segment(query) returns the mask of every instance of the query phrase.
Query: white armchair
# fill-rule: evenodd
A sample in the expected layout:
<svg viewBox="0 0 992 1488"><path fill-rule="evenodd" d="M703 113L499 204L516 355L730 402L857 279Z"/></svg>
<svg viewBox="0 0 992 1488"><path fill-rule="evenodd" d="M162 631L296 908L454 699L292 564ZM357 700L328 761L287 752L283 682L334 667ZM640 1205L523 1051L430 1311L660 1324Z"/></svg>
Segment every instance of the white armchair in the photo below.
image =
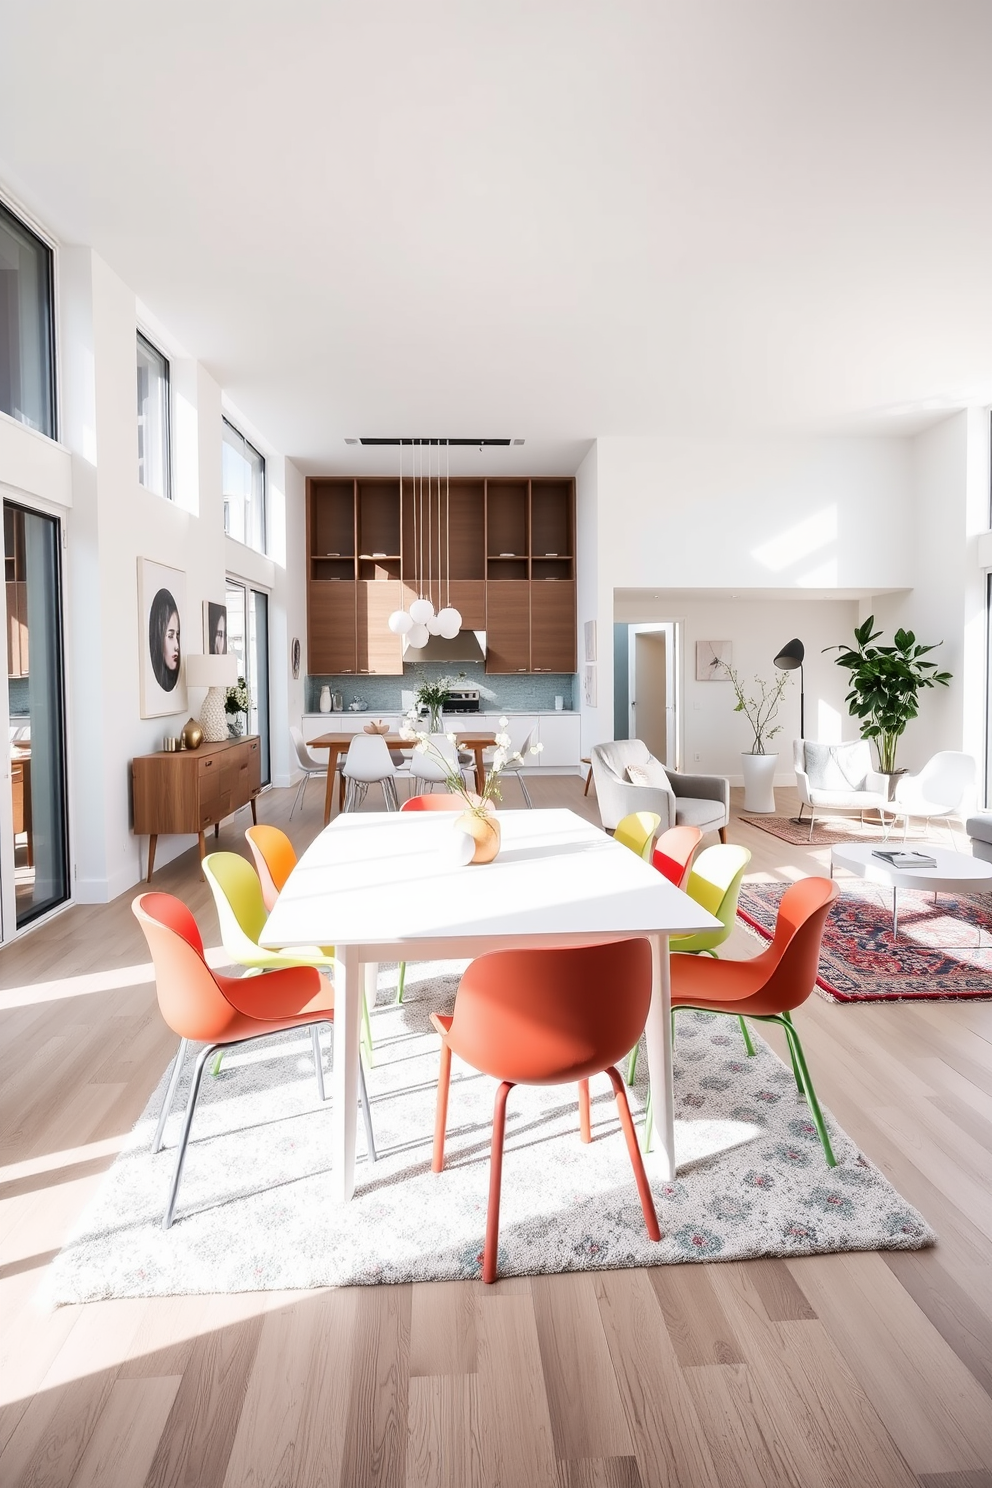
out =
<svg viewBox="0 0 992 1488"><path fill-rule="evenodd" d="M794 740L794 766L800 803L799 820L803 820L803 811L808 806L810 813L810 841L816 816L820 817L857 812L863 818L865 811L874 810L882 814L889 805L887 795L887 778L873 768L869 743L863 740L837 744L822 744L804 740Z"/></svg>
<svg viewBox="0 0 992 1488"><path fill-rule="evenodd" d="M936 818L959 817L963 820L974 805L976 766L973 756L953 751L941 751L933 756L918 774L900 776L893 799L888 803L888 809L896 818L903 817L905 837L911 817Z"/></svg>
<svg viewBox="0 0 992 1488"><path fill-rule="evenodd" d="M633 812L646 811L659 815L661 832L675 825L696 825L703 831L718 831L722 841L726 841L726 828L729 821L729 782L725 777L683 774L665 769L667 786L636 785L627 780L626 770L629 765L644 765L653 759L644 741L620 740L593 746L590 755L603 828L613 831L622 818Z"/></svg>

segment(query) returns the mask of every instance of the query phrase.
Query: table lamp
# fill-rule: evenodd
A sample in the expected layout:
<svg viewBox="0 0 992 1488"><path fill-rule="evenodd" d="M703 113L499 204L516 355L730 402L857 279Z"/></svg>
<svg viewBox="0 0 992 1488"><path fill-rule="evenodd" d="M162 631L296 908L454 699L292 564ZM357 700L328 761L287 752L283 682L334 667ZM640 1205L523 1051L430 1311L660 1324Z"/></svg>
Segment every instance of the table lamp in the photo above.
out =
<svg viewBox="0 0 992 1488"><path fill-rule="evenodd" d="M795 638L788 642L776 656L773 663L776 668L787 671L799 669L800 673L800 738L805 739L804 714L804 680L803 665L805 649L801 639Z"/></svg>
<svg viewBox="0 0 992 1488"><path fill-rule="evenodd" d="M200 710L199 720L206 741L217 742L225 740L228 736L227 716L225 706L227 688L236 684L238 680L238 668L237 657L234 653L222 654L193 654L186 655L186 678L188 687L205 687L209 690Z"/></svg>

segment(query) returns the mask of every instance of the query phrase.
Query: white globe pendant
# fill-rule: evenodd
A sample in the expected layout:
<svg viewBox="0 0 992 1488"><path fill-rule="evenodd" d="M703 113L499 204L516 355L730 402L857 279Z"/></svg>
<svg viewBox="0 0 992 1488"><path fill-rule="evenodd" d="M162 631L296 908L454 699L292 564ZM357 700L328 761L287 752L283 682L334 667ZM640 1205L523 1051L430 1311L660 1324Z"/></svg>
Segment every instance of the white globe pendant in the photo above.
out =
<svg viewBox="0 0 992 1488"><path fill-rule="evenodd" d="M413 648L419 649L426 645L429 639L430 633L426 624L418 624L414 623L412 627L406 634L406 639L409 646Z"/></svg>
<svg viewBox="0 0 992 1488"><path fill-rule="evenodd" d="M440 636L442 629L439 615L435 615L427 621L427 628L432 636Z"/></svg>
<svg viewBox="0 0 992 1488"><path fill-rule="evenodd" d="M408 634L414 624L412 617L405 610L397 610L390 615L387 622L389 630L394 634L400 636Z"/></svg>
<svg viewBox="0 0 992 1488"><path fill-rule="evenodd" d="M418 598L412 602L409 608L409 613L415 625L426 625L434 616L434 607L430 599Z"/></svg>
<svg viewBox="0 0 992 1488"><path fill-rule="evenodd" d="M453 639L458 633L461 628L462 618L459 612L453 607L449 606L440 610L436 618L438 625L438 633L445 639Z"/></svg>

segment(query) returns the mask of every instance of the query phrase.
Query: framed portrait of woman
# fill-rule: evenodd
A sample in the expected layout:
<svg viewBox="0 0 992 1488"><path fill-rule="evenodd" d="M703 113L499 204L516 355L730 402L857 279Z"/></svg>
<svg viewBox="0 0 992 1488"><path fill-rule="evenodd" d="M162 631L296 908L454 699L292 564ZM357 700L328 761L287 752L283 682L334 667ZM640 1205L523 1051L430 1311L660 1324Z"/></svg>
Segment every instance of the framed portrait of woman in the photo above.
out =
<svg viewBox="0 0 992 1488"><path fill-rule="evenodd" d="M204 600L203 605L203 618L204 630L203 645L205 654L227 654L228 649L227 614L227 605Z"/></svg>
<svg viewBox="0 0 992 1488"><path fill-rule="evenodd" d="M186 712L187 699L183 661L183 633L186 609L186 578L183 572L144 558L137 559L138 576L140 716L145 719Z"/></svg>

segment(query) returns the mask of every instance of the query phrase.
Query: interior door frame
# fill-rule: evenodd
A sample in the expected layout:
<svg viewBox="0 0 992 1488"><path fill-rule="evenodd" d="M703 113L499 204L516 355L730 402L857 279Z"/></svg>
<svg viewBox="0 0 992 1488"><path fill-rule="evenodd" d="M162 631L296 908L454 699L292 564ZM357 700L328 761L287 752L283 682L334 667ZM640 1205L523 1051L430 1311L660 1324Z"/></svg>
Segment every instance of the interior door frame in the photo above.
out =
<svg viewBox="0 0 992 1488"><path fill-rule="evenodd" d="M227 568L225 575L225 589L229 587L240 587L245 593L245 649L247 658L249 647L248 633L249 623L250 597L253 591L266 599L266 644L267 666L266 684L267 700L267 725L268 731L267 750L269 765L269 780L263 782L263 790L272 784L272 684L271 669L272 663L271 622L273 591L266 585Z"/></svg>
<svg viewBox="0 0 992 1488"><path fill-rule="evenodd" d="M636 711L636 635L664 633L666 637L666 751L670 768L678 771L681 767L681 706L682 684L681 645L681 623L676 620L628 624L628 738L637 738Z"/></svg>

